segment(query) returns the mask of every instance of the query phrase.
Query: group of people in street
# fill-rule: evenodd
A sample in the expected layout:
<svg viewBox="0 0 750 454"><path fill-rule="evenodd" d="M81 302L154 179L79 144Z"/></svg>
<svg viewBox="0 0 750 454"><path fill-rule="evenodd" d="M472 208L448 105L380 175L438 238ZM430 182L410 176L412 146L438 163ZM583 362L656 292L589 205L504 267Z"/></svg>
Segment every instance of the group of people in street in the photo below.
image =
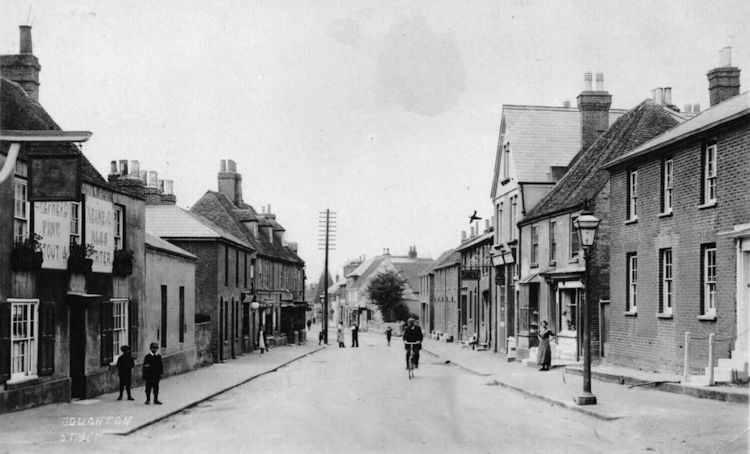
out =
<svg viewBox="0 0 750 454"><path fill-rule="evenodd" d="M359 330L358 323L353 323L351 330L351 347L359 347L358 336ZM337 340L339 348L345 348L344 327L343 323L339 323L337 330Z"/></svg>
<svg viewBox="0 0 750 454"><path fill-rule="evenodd" d="M164 371L162 358L158 351L158 343L151 343L149 352L144 359L142 371L142 377L145 383L146 400L145 404L150 404L152 392L154 397L153 403L159 405L163 404L159 399L159 383ZM118 370L119 382L119 395L117 400L122 400L124 390L127 394L127 400L135 400L132 396L131 392L132 380L132 370L135 366L130 347L124 344L121 348L122 353L118 358L116 365Z"/></svg>

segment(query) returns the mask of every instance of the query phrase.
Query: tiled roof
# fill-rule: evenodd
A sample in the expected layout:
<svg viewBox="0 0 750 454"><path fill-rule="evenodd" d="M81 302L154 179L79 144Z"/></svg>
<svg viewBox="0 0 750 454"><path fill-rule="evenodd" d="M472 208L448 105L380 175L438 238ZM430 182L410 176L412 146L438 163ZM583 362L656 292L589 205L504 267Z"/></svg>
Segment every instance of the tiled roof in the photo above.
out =
<svg viewBox="0 0 750 454"><path fill-rule="evenodd" d="M27 95L21 86L11 80L0 77L0 129L4 130L43 131L57 130L62 130L39 103ZM19 160L26 161L28 152L57 154L61 153L81 155L81 181L109 188L111 187L75 144L67 143L37 143L35 144L23 144L19 153Z"/></svg>
<svg viewBox="0 0 750 454"><path fill-rule="evenodd" d="M424 276L429 274L442 265L453 255L454 255L455 249L451 249L442 253L438 258L421 272L419 276ZM455 254L459 258L460 260L460 254Z"/></svg>
<svg viewBox="0 0 750 454"><path fill-rule="evenodd" d="M256 237L242 221L249 221L254 216L258 223L259 227L271 226L273 231L284 231L283 227L274 219L257 213L252 206L243 203L241 207L237 207L226 195L216 191L208 191L191 207L191 211L209 219L216 224L245 239L252 244L258 255L265 256L294 263L305 263L300 257L286 246L272 241L261 230Z"/></svg>
<svg viewBox="0 0 750 454"><path fill-rule="evenodd" d="M442 254L436 262L432 267L433 271L452 266L459 264L461 259L460 252L454 249Z"/></svg>
<svg viewBox="0 0 750 454"><path fill-rule="evenodd" d="M178 239L223 239L245 248L251 248L250 244L208 220L174 205L146 205L146 230L152 234L163 238Z"/></svg>
<svg viewBox="0 0 750 454"><path fill-rule="evenodd" d="M499 178L502 141L510 144L510 171L515 179L520 182L553 182L550 173L553 166L562 167L567 166L571 160L581 149L581 113L577 108L513 105L503 105L492 192L493 198L496 193ZM621 109L609 109L609 125L626 112Z"/></svg>
<svg viewBox="0 0 750 454"><path fill-rule="evenodd" d="M580 207L585 199L593 199L605 185L609 178L609 173L602 168L605 163L624 154L648 140L672 128L683 120L671 110L665 107L651 104L650 100L646 100L622 116L587 149L580 152L574 159L574 163L566 173L548 193L525 216L521 224L527 224L543 216L547 216L553 213Z"/></svg>
<svg viewBox="0 0 750 454"><path fill-rule="evenodd" d="M750 92L745 92L709 108L679 125L623 155L607 163L604 168L609 168L668 145L674 143L691 135L701 132L750 113Z"/></svg>
<svg viewBox="0 0 750 454"><path fill-rule="evenodd" d="M494 238L494 230L490 230L490 231L483 234L467 240L460 245L456 250L457 252L464 250L481 243Z"/></svg>
<svg viewBox="0 0 750 454"><path fill-rule="evenodd" d="M380 255L367 260L346 277L359 277L350 288L364 288L376 271L382 268L391 269L399 272L408 282L413 291L418 291L419 287L419 275L424 269L433 263L433 259L419 258L412 259L406 256L402 256Z"/></svg>
<svg viewBox="0 0 750 454"><path fill-rule="evenodd" d="M145 242L147 247L164 251L177 255L193 259L197 259L197 257L189 252L188 252L183 249L178 247L173 244L147 232L145 232Z"/></svg>

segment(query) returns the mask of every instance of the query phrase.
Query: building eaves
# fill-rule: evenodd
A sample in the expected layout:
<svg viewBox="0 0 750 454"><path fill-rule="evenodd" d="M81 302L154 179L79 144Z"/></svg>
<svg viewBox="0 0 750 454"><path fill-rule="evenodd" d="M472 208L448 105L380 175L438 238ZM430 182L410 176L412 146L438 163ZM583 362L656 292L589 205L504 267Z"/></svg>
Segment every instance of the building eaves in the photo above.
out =
<svg viewBox="0 0 750 454"><path fill-rule="evenodd" d="M192 260L197 260L196 256L185 250L146 231L145 234L145 242L147 249L153 249L173 255Z"/></svg>
<svg viewBox="0 0 750 454"><path fill-rule="evenodd" d="M494 238L494 232L491 228L490 231L482 234L473 238L468 239L455 249L455 251L462 251L481 243Z"/></svg>
<svg viewBox="0 0 750 454"><path fill-rule="evenodd" d="M163 238L174 239L206 239L223 240L243 248L252 250L251 244L227 231L209 220L175 205L146 205L146 230L153 235Z"/></svg>
<svg viewBox="0 0 750 454"><path fill-rule="evenodd" d="M608 170L639 157L656 151L692 136L714 128L743 117L750 115L750 92L745 92L709 108L685 121L681 124L625 154L605 164L604 168Z"/></svg>

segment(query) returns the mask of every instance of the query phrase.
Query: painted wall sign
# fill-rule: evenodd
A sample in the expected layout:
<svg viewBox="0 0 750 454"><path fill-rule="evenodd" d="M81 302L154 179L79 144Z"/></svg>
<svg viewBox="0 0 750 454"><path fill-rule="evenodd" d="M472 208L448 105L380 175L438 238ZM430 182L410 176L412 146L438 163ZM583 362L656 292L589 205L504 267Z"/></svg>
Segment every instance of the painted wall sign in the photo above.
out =
<svg viewBox="0 0 750 454"><path fill-rule="evenodd" d="M85 235L86 243L94 245L95 253L90 257L93 261L92 272L111 273L114 253L114 231L115 227L114 218L114 207L112 202L100 199L87 195L85 207Z"/></svg>
<svg viewBox="0 0 750 454"><path fill-rule="evenodd" d="M71 204L67 202L34 202L34 233L41 235L40 243L43 254L42 268L49 269L67 269L67 261L69 252L71 215Z"/></svg>

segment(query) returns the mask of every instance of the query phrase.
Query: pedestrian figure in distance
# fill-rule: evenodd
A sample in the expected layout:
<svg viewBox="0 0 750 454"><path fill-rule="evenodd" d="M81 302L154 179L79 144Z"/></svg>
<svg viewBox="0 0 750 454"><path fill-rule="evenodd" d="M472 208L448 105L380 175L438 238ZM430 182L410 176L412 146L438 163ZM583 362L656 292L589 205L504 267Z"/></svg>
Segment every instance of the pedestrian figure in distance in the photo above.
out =
<svg viewBox="0 0 750 454"><path fill-rule="evenodd" d="M311 328L312 320L310 319L308 319L306 323L307 327L307 329L309 332Z"/></svg>
<svg viewBox="0 0 750 454"><path fill-rule="evenodd" d="M548 329L548 325L547 321L542 321L542 327L537 334L539 341L537 361L540 366L539 371L550 370L551 362L551 351L549 341L550 337L554 337L554 333Z"/></svg>
<svg viewBox="0 0 750 454"><path fill-rule="evenodd" d="M357 323L354 323L352 329L352 335L351 333L352 339L352 347L359 347L358 340L358 333L359 329Z"/></svg>
<svg viewBox="0 0 750 454"><path fill-rule="evenodd" d="M391 339L392 335L392 328L389 326L388 326L385 331L385 333L387 341L387 345L390 346Z"/></svg>
<svg viewBox="0 0 750 454"><path fill-rule="evenodd" d="M342 323L339 323L339 325L337 331L337 341L339 345L340 348L345 348L344 339L344 328Z"/></svg>
<svg viewBox="0 0 750 454"><path fill-rule="evenodd" d="M127 400L134 400L131 394L132 374L132 370L134 367L134 363L129 346L125 345L120 347L122 353L117 360L116 366L118 370L119 380L119 396L116 400L122 400L123 396L123 390L127 390Z"/></svg>
<svg viewBox="0 0 750 454"><path fill-rule="evenodd" d="M163 403L158 399L159 391L159 385L160 379L163 374L163 363L161 355L158 352L158 344L154 342L150 344L150 351L144 359L143 368L143 376L146 386L145 390L147 399L145 403L150 405L151 393L153 390L154 400L154 404L159 405Z"/></svg>
<svg viewBox="0 0 750 454"><path fill-rule="evenodd" d="M421 348L421 343L423 339L423 334L421 328L415 324L415 318L408 318L406 328L405 326L403 337L406 353L406 362L407 370L409 367L409 351L410 345L413 349L413 359L414 367L418 369L419 357L419 351ZM418 343L415 345L411 345L407 343Z"/></svg>
<svg viewBox="0 0 750 454"><path fill-rule="evenodd" d="M324 330L321 329L319 333L319 346L323 344L325 339L325 334Z"/></svg>
<svg viewBox="0 0 750 454"><path fill-rule="evenodd" d="M258 339L258 346L260 350L260 353L263 354L267 349L267 341L265 333L264 326L260 324L259 328Z"/></svg>

